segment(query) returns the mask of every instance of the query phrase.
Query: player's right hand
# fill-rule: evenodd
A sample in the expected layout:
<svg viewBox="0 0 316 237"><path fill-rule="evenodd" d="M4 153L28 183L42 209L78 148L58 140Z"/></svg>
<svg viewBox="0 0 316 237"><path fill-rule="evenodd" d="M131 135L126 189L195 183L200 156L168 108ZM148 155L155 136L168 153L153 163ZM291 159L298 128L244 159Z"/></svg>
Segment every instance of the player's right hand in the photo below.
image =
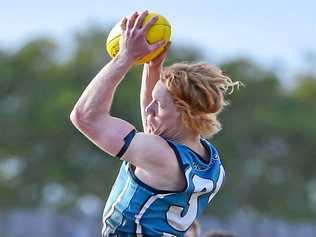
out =
<svg viewBox="0 0 316 237"><path fill-rule="evenodd" d="M171 43L171 41L169 41L165 46L163 51L156 57L152 60L148 62L149 66L154 67L161 67L163 64L168 55Z"/></svg>

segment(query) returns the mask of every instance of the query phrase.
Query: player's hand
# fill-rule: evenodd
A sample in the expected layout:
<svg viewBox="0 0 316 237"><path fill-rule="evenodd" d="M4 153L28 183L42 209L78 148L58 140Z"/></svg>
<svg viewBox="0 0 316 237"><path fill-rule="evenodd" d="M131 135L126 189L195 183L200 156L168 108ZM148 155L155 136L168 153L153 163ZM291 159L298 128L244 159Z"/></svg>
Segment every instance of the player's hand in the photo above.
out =
<svg viewBox="0 0 316 237"><path fill-rule="evenodd" d="M158 20L157 16L153 17L150 21L143 25L143 19L147 16L148 12L147 10L139 14L135 11L129 18L125 18L121 21L122 39L120 43L120 50L118 54L128 58L128 60L134 63L138 60L142 58L146 55L166 44L164 40L153 44L149 44L146 39L146 35L149 30L154 23Z"/></svg>
<svg viewBox="0 0 316 237"><path fill-rule="evenodd" d="M158 67L160 68L163 64L168 55L171 43L171 41L169 41L165 46L163 51L156 57L152 60L148 62L149 66L152 67Z"/></svg>

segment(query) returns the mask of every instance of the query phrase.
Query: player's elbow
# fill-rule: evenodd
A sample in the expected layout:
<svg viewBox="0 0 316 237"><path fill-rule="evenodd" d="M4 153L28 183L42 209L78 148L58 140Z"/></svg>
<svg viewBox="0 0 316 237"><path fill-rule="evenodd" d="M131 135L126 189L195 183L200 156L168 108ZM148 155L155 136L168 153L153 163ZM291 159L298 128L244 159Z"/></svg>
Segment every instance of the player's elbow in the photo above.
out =
<svg viewBox="0 0 316 237"><path fill-rule="evenodd" d="M70 114L70 120L74 126L78 128L82 128L87 127L85 126L90 123L88 122L92 119L87 114L80 110L75 108L75 110L74 108Z"/></svg>
<svg viewBox="0 0 316 237"><path fill-rule="evenodd" d="M76 110L74 108L70 114L69 119L70 117L70 120L75 127L78 127L79 122L81 118L80 117L80 113Z"/></svg>

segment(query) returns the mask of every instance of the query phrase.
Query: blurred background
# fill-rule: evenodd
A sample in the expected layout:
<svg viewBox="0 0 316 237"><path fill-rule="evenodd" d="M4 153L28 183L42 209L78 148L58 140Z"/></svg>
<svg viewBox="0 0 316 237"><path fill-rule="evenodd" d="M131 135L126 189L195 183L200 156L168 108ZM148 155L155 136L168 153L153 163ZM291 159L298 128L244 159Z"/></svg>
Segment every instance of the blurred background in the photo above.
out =
<svg viewBox="0 0 316 237"><path fill-rule="evenodd" d="M102 210L121 162L108 156L91 143L76 130L69 121L69 115L77 99L97 72L109 59L104 46L107 35L112 26L124 16L129 15L135 10L141 11L147 9L163 14L172 24L172 42L171 51L166 64L180 61L193 62L204 61L217 65L234 80L241 80L246 86L227 98L231 103L220 116L224 130L210 140L220 151L227 174L225 184L200 220L203 233L213 230L229 230L241 237L292 236L316 237L316 124L316 27L316 2L311 0L293 1L199 1L113 1L48 1L30 0L26 1L8 1L1 4L0 41L0 237L23 237L52 236L69 237L100 236ZM129 121L142 131L139 103L140 82L142 67L137 65L128 74L126 79L120 85L112 108L113 114Z"/></svg>

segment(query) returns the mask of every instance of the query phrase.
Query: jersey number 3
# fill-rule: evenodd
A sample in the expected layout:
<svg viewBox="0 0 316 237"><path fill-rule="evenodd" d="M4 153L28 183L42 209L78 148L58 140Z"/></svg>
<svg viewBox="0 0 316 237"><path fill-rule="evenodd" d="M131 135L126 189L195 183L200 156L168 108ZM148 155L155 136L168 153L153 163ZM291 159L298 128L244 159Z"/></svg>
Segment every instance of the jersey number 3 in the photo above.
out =
<svg viewBox="0 0 316 237"><path fill-rule="evenodd" d="M174 228L179 231L186 231L197 217L198 207L198 200L201 195L208 193L210 194L208 201L209 203L217 192L222 184L224 173L225 172L221 166L220 175L216 184L216 189L212 192L214 185L213 181L209 179L205 179L198 176L194 175L192 179L194 187L194 191L191 196L189 200L188 206L189 206L187 213L183 216L181 214L184 208L179 206L171 206L167 213L167 220L170 225Z"/></svg>

